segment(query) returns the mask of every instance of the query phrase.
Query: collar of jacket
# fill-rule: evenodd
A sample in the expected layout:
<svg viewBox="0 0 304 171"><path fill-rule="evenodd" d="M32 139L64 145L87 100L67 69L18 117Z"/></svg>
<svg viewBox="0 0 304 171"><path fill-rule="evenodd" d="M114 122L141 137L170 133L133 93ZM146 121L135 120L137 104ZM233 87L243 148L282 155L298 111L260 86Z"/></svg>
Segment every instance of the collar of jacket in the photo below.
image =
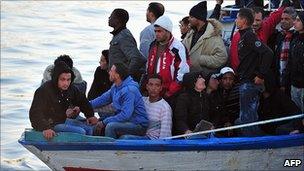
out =
<svg viewBox="0 0 304 171"><path fill-rule="evenodd" d="M207 25L205 33L200 37L194 46L190 49L189 53L190 55L198 49L203 41L208 38L215 36L220 36L223 27L221 23L218 21L214 19L208 19L207 21ZM189 33L187 35L185 39L187 39L186 42L193 39L194 31L192 28ZM191 44L192 43L186 43L190 45L186 47L189 48L190 48Z"/></svg>
<svg viewBox="0 0 304 171"><path fill-rule="evenodd" d="M114 30L111 32L110 33L114 35L112 36L115 36L121 32L122 30L126 29L126 26L123 26L119 28L115 30Z"/></svg>
<svg viewBox="0 0 304 171"><path fill-rule="evenodd" d="M242 30L239 30L240 35L242 36L245 32L250 31L252 31L252 28L250 27L247 28Z"/></svg>

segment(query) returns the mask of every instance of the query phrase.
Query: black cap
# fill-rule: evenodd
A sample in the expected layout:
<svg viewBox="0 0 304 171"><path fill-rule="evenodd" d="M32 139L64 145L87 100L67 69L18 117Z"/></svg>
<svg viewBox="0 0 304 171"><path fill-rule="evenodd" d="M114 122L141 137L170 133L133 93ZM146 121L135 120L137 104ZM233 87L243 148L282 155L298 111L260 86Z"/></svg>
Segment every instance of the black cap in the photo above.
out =
<svg viewBox="0 0 304 171"><path fill-rule="evenodd" d="M304 12L302 11L297 13L299 14L298 15L303 25L304 23Z"/></svg>
<svg viewBox="0 0 304 171"><path fill-rule="evenodd" d="M207 13L207 2L205 1L203 1L199 3L193 7L191 9L189 13L189 15L203 21L206 21Z"/></svg>

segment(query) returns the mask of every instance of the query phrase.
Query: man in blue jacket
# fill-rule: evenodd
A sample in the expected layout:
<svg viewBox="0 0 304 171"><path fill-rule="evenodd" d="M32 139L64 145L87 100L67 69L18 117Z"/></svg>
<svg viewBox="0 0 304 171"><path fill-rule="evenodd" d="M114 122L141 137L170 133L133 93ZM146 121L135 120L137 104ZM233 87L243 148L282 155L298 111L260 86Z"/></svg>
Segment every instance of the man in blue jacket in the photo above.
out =
<svg viewBox="0 0 304 171"><path fill-rule="evenodd" d="M93 108L101 107L112 103L112 106L116 109L115 115L109 117L97 123L96 129L96 133L99 134L104 130L107 137L118 138L122 135L128 134L141 136L145 135L148 124L148 120L146 111L139 88L138 83L136 83L128 73L128 68L124 64L120 63L114 63L109 71L109 75L110 81L114 83L111 88L111 89L106 92L100 96L90 102Z"/></svg>

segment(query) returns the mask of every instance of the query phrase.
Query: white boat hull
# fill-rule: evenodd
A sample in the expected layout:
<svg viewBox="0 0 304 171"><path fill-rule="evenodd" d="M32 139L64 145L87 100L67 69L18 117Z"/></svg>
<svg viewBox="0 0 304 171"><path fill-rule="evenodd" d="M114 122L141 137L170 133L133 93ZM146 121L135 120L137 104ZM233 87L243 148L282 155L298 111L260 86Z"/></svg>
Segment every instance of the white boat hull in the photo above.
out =
<svg viewBox="0 0 304 171"><path fill-rule="evenodd" d="M237 150L229 150L221 151L217 150L199 151L137 151L111 150L71 151L42 151L31 145L26 145L25 147L39 158L53 170L61 170L75 168L84 168L106 170L236 170L234 169L243 170L303 170L303 163L297 167L284 167L285 159L299 159L303 162L303 156L304 146L269 149Z"/></svg>

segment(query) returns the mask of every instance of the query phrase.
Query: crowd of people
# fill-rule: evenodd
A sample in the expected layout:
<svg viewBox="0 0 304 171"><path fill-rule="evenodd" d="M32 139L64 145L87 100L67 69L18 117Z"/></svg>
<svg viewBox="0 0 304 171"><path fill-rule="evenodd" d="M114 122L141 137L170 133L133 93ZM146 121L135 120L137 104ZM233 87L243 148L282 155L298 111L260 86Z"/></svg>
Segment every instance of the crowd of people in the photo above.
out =
<svg viewBox="0 0 304 171"><path fill-rule="evenodd" d="M304 11L296 12L296 3L286 0L282 0L278 9L267 15L259 3L252 1L246 2L245 6L251 8L240 8L235 19L237 30L233 34L229 47L222 38L223 26L220 21L228 14L220 9L224 0L216 0L216 5L212 14L208 17L206 0L191 7L189 14L180 20L181 41L172 34L173 24L172 20L166 15L165 8L161 3L151 1L146 12L146 19L150 24L140 32L140 43L138 48L135 39L127 26L129 15L126 10L119 8L113 10L109 18L109 26L113 28L113 36L108 49L102 51L99 64L94 74L94 79L86 98L86 89L87 83L83 80L79 71L73 65L72 59L67 55L61 55L44 72L41 86L36 90L29 113L29 117L33 128L38 131L42 131L45 138L50 139L55 136L56 132L72 132L87 135L105 136L117 139L158 139L178 135L249 123L304 113ZM186 137L190 139L197 138L249 136L257 136L281 134L292 134L304 132L304 118L271 123L266 125L245 127L238 129ZM86 118L79 116L81 111ZM94 116L95 111L99 117Z"/></svg>

